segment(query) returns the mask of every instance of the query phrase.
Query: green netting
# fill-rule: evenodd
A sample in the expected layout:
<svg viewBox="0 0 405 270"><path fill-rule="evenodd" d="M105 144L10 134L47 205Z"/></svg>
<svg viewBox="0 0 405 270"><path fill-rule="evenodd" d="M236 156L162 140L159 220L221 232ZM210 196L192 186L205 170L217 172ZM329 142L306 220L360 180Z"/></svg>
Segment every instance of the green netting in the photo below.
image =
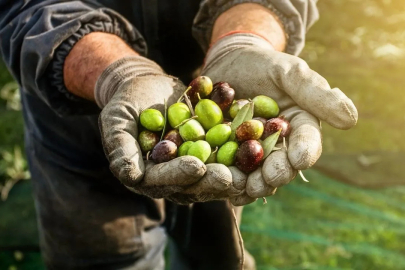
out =
<svg viewBox="0 0 405 270"><path fill-rule="evenodd" d="M321 269L325 270L352 269L405 269L405 220L404 205L405 187L395 187L378 190L366 190L336 181L315 170L308 170L304 173L311 183L305 183L298 178L289 185L282 188L274 196L269 198L266 206L260 201L245 207L241 228L246 247L257 260L258 269L290 269ZM30 182L19 183L11 192L9 200L0 204L0 248L0 269L7 269L12 265L17 269L41 269L42 265L39 254L32 249L37 243L36 227ZM21 251L24 255L22 261L16 261L15 250ZM4 252L6 245L15 247Z"/></svg>

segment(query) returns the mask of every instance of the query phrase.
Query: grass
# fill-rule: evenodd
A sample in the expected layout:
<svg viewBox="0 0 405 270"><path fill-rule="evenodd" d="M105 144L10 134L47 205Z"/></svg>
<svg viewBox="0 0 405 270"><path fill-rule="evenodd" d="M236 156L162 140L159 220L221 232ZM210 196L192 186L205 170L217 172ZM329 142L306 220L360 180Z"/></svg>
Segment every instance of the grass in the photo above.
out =
<svg viewBox="0 0 405 270"><path fill-rule="evenodd" d="M304 183L298 178L288 186L282 188L264 205L259 201L245 208L241 227L246 247L255 257L260 270L299 270L303 269L318 270L381 269L388 270L405 269L405 205L405 187L401 186L374 190L368 190L345 184L314 170L309 170L304 173L311 183ZM360 118L357 126L349 131L336 130L327 125L323 125L324 143L324 153L340 155L361 153L370 151L391 152L405 152L405 119L403 111L405 107L405 97L403 93L405 62L405 0L329 0L318 2L322 18L309 32L305 49L301 55L312 68L327 78L332 87L339 87L353 100L359 111ZM37 245L33 203L30 197L31 188L29 181L17 185L6 202L0 204L0 246L11 245ZM0 101L0 150L12 151L15 145L23 146L23 130L21 112L6 110L4 101ZM0 269L39 269L43 267L38 253L32 250L24 251L22 260L14 250L4 251L0 250ZM12 79L7 73L3 70L0 74L0 86ZM387 172L394 170L387 165ZM0 170L0 182L4 175ZM380 181L387 180L381 177Z"/></svg>

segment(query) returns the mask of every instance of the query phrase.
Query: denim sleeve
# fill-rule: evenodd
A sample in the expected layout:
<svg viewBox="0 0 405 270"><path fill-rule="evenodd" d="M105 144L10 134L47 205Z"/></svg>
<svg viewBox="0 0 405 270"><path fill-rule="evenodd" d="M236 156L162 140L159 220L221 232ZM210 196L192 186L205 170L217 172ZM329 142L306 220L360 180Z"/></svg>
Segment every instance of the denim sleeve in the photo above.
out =
<svg viewBox="0 0 405 270"><path fill-rule="evenodd" d="M0 51L4 60L10 71L21 87L28 94L35 95L54 110L59 115L98 113L98 107L94 104L71 94L67 90L63 81L63 66L65 58L74 44L87 34L95 31L116 34L122 38L138 52L144 55L146 51L146 43L138 31L124 18L119 14L110 9L105 8L94 1L16 0L0 0Z"/></svg>
<svg viewBox="0 0 405 270"><path fill-rule="evenodd" d="M202 47L204 51L208 50L213 26L215 21L221 13L238 4L245 3L257 3L273 11L278 17L282 23L287 36L288 41L286 49L286 52L290 54L297 55L301 52L305 44L305 36L308 29L318 20L319 16L318 10L316 6L317 0L203 0L201 4L200 9L194 21L193 30L193 34Z"/></svg>

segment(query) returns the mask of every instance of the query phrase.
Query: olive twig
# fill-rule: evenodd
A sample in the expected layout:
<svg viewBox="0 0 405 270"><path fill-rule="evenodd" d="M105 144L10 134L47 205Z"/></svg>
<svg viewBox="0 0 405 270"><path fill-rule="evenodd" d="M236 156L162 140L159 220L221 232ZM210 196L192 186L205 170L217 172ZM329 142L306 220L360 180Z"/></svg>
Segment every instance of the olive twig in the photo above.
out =
<svg viewBox="0 0 405 270"><path fill-rule="evenodd" d="M178 128L189 121L193 119L195 119L199 117L196 115L194 116L192 116L192 117L182 121L181 123L174 127L174 129L177 129Z"/></svg>
<svg viewBox="0 0 405 270"><path fill-rule="evenodd" d="M191 88L190 86L185 92L183 95L186 103L190 110L192 116L196 115L195 114L192 104L187 94L187 93Z"/></svg>
<svg viewBox="0 0 405 270"><path fill-rule="evenodd" d="M234 224L238 235L240 247L241 249L241 257L240 266L240 270L243 270L244 267L245 257L244 245L243 240L238 223L235 211L231 204L229 200L228 201L228 205L232 213L233 217Z"/></svg>
<svg viewBox="0 0 405 270"><path fill-rule="evenodd" d="M164 119L164 125L161 136L160 141L162 141L166 130L167 120L167 102L165 98L164 100L164 108L165 112Z"/></svg>
<svg viewBox="0 0 405 270"><path fill-rule="evenodd" d="M192 87L190 86L189 86L180 97L177 102L181 102L182 99Z"/></svg>

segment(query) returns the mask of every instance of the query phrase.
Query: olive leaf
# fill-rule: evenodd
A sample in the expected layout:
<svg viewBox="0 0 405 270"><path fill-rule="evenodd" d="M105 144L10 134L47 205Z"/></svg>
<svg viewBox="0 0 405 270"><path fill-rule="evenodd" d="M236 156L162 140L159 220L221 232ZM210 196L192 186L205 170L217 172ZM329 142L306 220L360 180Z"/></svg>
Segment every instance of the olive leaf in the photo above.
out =
<svg viewBox="0 0 405 270"><path fill-rule="evenodd" d="M275 144L276 144L282 129L279 129L279 131L271 135L265 139L262 143L262 145L264 153L263 159L267 158L274 148Z"/></svg>
<svg viewBox="0 0 405 270"><path fill-rule="evenodd" d="M254 106L253 102L249 102L239 110L239 111L233 120L231 124L231 133L229 141L235 141L236 129L244 122L252 119L253 117Z"/></svg>

